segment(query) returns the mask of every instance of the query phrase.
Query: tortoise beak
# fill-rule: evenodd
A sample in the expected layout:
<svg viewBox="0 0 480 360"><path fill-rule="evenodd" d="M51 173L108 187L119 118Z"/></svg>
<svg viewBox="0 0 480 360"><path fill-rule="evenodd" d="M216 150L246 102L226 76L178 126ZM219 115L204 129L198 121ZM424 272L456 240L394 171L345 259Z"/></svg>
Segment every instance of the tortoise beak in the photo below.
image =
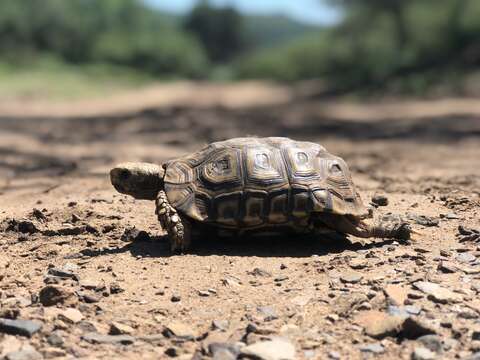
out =
<svg viewBox="0 0 480 360"><path fill-rule="evenodd" d="M112 168L110 172L110 179L111 183L116 190L121 193L125 193L125 190L122 184L121 178L123 169L119 168Z"/></svg>

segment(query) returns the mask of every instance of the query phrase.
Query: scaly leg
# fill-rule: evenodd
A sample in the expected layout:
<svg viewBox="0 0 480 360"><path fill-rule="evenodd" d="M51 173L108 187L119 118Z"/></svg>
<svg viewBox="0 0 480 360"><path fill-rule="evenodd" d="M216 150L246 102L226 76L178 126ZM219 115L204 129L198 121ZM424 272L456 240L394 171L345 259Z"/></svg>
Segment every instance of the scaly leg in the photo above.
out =
<svg viewBox="0 0 480 360"><path fill-rule="evenodd" d="M166 230L169 238L172 252L180 252L182 253L190 248L191 238L191 225L189 221L178 213L170 204L164 191L160 191L157 196L156 203L156 213L162 228Z"/></svg>
<svg viewBox="0 0 480 360"><path fill-rule="evenodd" d="M321 223L325 225L329 228L333 229L342 233L349 234L363 238L382 238L402 240L410 240L412 233L415 233L410 227L408 223L383 223L376 225L371 225L360 219L344 215L345 216L330 214L319 214L317 219Z"/></svg>

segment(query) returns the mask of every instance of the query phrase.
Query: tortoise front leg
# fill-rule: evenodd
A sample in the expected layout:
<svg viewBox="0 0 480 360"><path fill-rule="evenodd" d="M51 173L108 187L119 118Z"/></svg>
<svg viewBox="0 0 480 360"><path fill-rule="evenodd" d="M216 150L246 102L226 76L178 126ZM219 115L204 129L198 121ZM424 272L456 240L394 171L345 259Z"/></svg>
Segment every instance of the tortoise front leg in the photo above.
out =
<svg viewBox="0 0 480 360"><path fill-rule="evenodd" d="M172 252L184 252L190 247L191 239L191 225L189 221L175 210L168 201L165 191L159 191L156 200L156 213L162 228L166 230L169 238Z"/></svg>

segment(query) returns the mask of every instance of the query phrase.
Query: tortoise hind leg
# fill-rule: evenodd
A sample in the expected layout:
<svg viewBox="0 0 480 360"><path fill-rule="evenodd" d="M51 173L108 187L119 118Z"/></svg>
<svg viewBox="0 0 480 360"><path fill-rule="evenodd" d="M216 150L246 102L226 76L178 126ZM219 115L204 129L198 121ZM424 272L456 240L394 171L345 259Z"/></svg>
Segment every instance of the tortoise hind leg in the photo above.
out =
<svg viewBox="0 0 480 360"><path fill-rule="evenodd" d="M317 218L320 222L330 228L346 234L350 234L362 238L372 238L370 237L388 239L409 240L413 232L408 223L401 222L397 223L383 223L376 225L371 225L357 218L346 215L323 214Z"/></svg>
<svg viewBox="0 0 480 360"><path fill-rule="evenodd" d="M182 253L189 249L191 241L191 225L189 221L175 210L168 201L165 191L160 191L157 196L156 203L156 212L159 221L163 229L167 231L167 232L171 247L171 251L174 253L178 252Z"/></svg>

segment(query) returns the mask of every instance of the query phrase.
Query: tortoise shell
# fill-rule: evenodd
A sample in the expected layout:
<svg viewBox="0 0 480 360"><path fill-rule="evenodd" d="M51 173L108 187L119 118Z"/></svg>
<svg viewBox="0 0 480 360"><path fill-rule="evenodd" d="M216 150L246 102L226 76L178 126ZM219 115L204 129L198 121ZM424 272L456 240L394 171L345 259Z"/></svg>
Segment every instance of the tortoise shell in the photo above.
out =
<svg viewBox="0 0 480 360"><path fill-rule="evenodd" d="M342 159L331 154L322 146L310 142L294 141L287 138L271 137L269 138L238 138L210 144L198 152L171 161L165 164L165 189L169 202L178 211L194 220L228 228L255 228L282 224L305 225L312 212L328 212L336 214L360 216L367 213L352 181L348 167Z"/></svg>

